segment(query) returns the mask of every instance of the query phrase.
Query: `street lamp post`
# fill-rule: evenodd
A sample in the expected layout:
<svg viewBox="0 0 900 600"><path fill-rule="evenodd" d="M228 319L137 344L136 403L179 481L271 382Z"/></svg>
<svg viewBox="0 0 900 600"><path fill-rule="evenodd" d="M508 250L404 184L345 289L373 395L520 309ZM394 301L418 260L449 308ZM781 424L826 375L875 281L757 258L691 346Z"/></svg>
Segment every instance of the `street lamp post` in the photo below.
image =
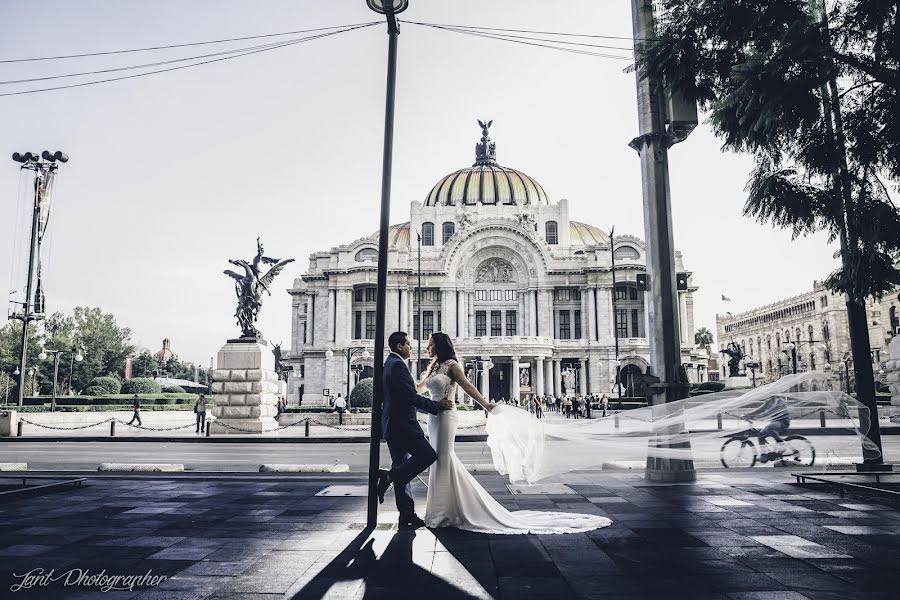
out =
<svg viewBox="0 0 900 600"><path fill-rule="evenodd" d="M362 346L357 347L351 347L346 349L347 363L347 376L346 395L346 399L349 403L350 391L350 380L352 356L355 350L361 350L363 351L360 356L364 359L368 359L370 355L367 349Z"/></svg>
<svg viewBox="0 0 900 600"><path fill-rule="evenodd" d="M375 380L372 411L368 482L367 527L375 527L377 523L377 497L375 491L377 485L381 439L381 417L383 397L383 372L385 332L387 269L391 184L393 129L396 80L397 40L399 33L396 15L408 7L408 0L367 0L368 7L379 14L385 14L389 39L386 90L382 180L377 278L374 376Z"/></svg>
<svg viewBox="0 0 900 600"><path fill-rule="evenodd" d="M43 319L43 294L39 281L37 290L34 289L34 275L40 254L40 245L49 214L45 209L45 200L51 188L58 167L57 162L65 164L70 158L60 150L54 153L44 150L39 157L36 153L27 152L23 154L17 152L12 155L13 160L21 164L21 169L34 170L34 199L29 258L26 283L26 294L21 314L15 313L9 318L22 320L22 327L19 368L18 403L19 408L23 405L25 377L27 357L28 322Z"/></svg>
<svg viewBox="0 0 900 600"><path fill-rule="evenodd" d="M56 407L58 374L60 358L60 354L67 353L71 353L73 362L81 362L83 359L83 355L73 347L71 350L49 350L43 347L38 357L42 360L47 359L48 353L53 355L54 364L53 369L53 380L51 402L51 412L54 412ZM71 371L70 369L69 385L71 385Z"/></svg>

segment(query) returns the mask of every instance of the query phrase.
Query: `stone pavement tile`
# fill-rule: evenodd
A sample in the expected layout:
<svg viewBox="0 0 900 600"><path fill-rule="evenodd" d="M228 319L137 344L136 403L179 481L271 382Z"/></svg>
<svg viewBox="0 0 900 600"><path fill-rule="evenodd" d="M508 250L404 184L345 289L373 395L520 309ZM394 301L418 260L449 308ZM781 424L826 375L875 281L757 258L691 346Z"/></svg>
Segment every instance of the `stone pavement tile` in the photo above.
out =
<svg viewBox="0 0 900 600"><path fill-rule="evenodd" d="M748 591L759 590L772 591L783 590L785 586L773 579L761 573L721 573L710 577L705 581L715 590L731 593L741 591Z"/></svg>
<svg viewBox="0 0 900 600"><path fill-rule="evenodd" d="M14 557L37 556L42 554L46 554L59 548L59 545L29 544L15 544L0 548L0 557Z"/></svg>
<svg viewBox="0 0 900 600"><path fill-rule="evenodd" d="M527 600L525 599L542 598L553 599L568 598L574 596L571 588L563 578L559 576L552 577L530 576L502 576L497 578L501 597Z"/></svg>
<svg viewBox="0 0 900 600"><path fill-rule="evenodd" d="M186 560L201 560L216 551L216 548L210 547L201 547L183 548L169 547L149 556L148 559L181 561Z"/></svg>
<svg viewBox="0 0 900 600"><path fill-rule="evenodd" d="M730 600L810 600L808 596L796 591L782 590L772 590L774 591L754 592L735 592L727 594Z"/></svg>
<svg viewBox="0 0 900 600"><path fill-rule="evenodd" d="M158 547L165 548L173 545L187 538L183 536L138 536L122 543L121 546L139 546Z"/></svg>
<svg viewBox="0 0 900 600"><path fill-rule="evenodd" d="M766 573L766 575L784 584L789 588L803 590L819 590L841 592L850 595L855 591L853 587L846 582L837 577L821 573L813 574L794 571L782 571L780 572L772 572Z"/></svg>
<svg viewBox="0 0 900 600"><path fill-rule="evenodd" d="M179 573L179 575L232 576L240 574L253 564L249 561L219 562L202 560L194 563Z"/></svg>

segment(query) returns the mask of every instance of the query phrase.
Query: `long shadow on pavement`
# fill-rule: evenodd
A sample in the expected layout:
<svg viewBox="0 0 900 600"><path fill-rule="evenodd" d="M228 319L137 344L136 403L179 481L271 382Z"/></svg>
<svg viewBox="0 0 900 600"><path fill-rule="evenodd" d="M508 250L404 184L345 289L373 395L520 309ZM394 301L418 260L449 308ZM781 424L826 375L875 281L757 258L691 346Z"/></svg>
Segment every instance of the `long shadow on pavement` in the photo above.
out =
<svg viewBox="0 0 900 600"><path fill-rule="evenodd" d="M342 583L362 580L365 587L363 599L420 597L425 595L429 600L444 599L465 600L476 598L425 568L420 563L431 565L434 558L434 551L414 551L414 542L417 535L415 530L403 530L395 532L380 557L376 553L372 527L360 532L339 555L292 597L297 600L321 599L330 594L344 595L354 598L360 597L349 589L331 591L333 587L343 588Z"/></svg>

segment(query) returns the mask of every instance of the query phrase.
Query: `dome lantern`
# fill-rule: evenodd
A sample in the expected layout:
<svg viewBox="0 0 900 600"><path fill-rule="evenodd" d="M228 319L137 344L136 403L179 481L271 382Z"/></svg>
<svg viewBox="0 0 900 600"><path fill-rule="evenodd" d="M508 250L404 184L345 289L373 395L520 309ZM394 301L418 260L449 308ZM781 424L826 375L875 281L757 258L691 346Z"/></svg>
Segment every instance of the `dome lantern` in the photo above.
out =
<svg viewBox="0 0 900 600"><path fill-rule="evenodd" d="M496 161L496 143L490 140L489 129L492 124L492 119L486 122L478 120L482 133L481 141L476 144L476 160L472 166L452 173L444 177L432 188L425 201L424 206L449 206L506 205L511 206L546 205L550 204L547 194L539 183L528 175L514 169L502 166Z"/></svg>

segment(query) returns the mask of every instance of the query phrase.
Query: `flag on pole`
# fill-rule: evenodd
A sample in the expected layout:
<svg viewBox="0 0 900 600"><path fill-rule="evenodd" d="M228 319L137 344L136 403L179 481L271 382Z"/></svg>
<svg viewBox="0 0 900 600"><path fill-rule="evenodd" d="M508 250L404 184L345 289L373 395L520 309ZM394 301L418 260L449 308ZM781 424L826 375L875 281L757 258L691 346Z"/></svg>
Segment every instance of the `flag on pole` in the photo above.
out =
<svg viewBox="0 0 900 600"><path fill-rule="evenodd" d="M731 300L730 298L725 296L726 295L721 295L721 300L726 302L730 302Z"/></svg>

